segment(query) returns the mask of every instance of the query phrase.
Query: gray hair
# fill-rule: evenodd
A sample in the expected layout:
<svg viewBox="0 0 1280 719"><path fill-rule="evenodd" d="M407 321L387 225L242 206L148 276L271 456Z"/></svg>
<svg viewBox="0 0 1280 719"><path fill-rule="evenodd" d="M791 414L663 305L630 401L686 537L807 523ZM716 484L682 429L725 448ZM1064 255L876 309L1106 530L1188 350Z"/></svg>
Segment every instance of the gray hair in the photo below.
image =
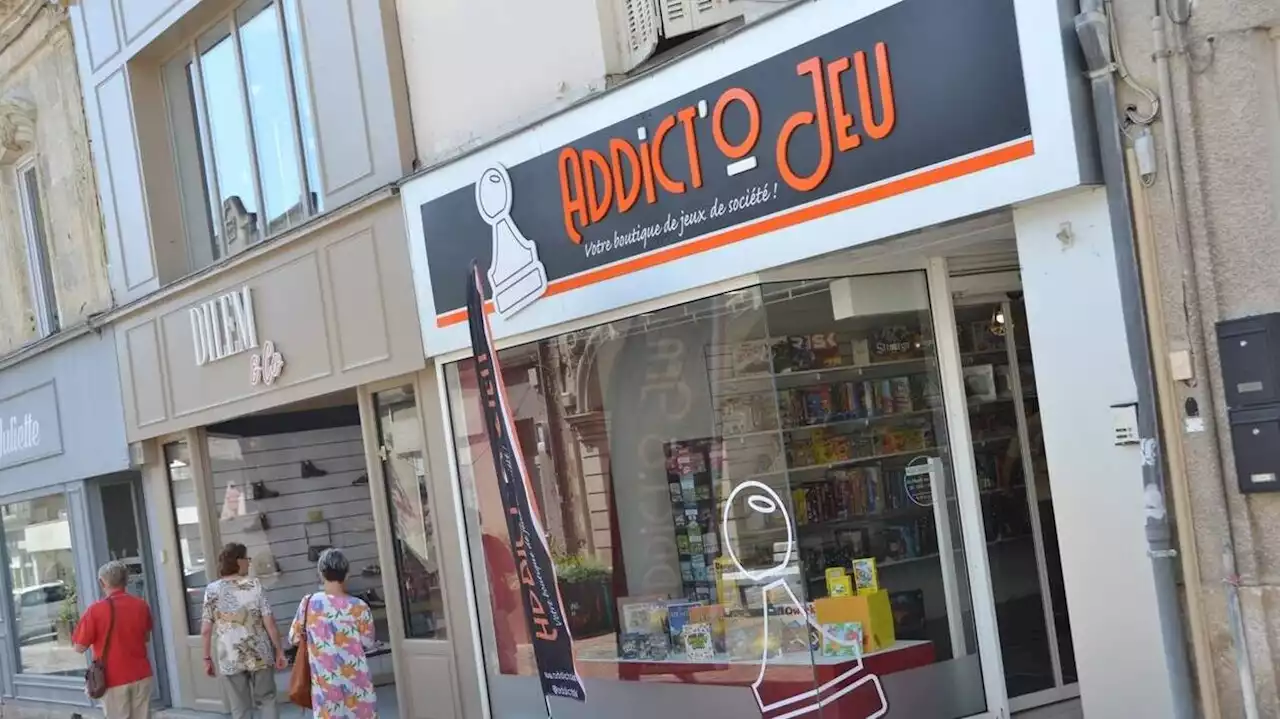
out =
<svg viewBox="0 0 1280 719"><path fill-rule="evenodd" d="M344 581L349 570L349 561L339 549L330 548L325 550L320 554L317 565L318 571L322 578L329 581Z"/></svg>
<svg viewBox="0 0 1280 719"><path fill-rule="evenodd" d="M100 567L98 574L99 579L104 583L106 587L116 589L123 589L127 584L129 576L129 570L127 565L120 561L113 561L108 562Z"/></svg>

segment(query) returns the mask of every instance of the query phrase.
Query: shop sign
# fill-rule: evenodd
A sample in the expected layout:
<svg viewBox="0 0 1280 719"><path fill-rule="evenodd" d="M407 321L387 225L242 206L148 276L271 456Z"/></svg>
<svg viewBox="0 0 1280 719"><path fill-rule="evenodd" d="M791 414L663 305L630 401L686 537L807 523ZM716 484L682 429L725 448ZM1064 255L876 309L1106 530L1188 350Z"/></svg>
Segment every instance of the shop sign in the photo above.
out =
<svg viewBox="0 0 1280 719"><path fill-rule="evenodd" d="M247 286L235 291L226 293L189 309L195 364L200 366L259 349L259 341L251 289ZM250 359L250 379L252 385L272 385L282 372L284 367L283 356L278 352L273 342L266 341L259 352L254 352Z"/></svg>
<svg viewBox="0 0 1280 719"><path fill-rule="evenodd" d="M468 270L474 261L487 270L492 310L509 317L542 297L590 285L1026 157L1034 154L1013 0L906 0L653 108L509 168L493 161L468 185L420 205L436 327L464 322Z"/></svg>
<svg viewBox="0 0 1280 719"><path fill-rule="evenodd" d="M51 381L0 401L0 469L14 466L60 454L63 450L55 384Z"/></svg>

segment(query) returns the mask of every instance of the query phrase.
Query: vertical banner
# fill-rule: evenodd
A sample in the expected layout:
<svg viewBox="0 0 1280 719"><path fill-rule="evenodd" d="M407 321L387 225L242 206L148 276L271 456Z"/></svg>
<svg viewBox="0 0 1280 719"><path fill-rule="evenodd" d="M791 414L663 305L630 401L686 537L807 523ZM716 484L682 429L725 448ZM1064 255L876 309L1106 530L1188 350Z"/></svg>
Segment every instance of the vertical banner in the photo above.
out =
<svg viewBox="0 0 1280 719"><path fill-rule="evenodd" d="M510 412L498 358L492 344L492 334L484 307L479 268L473 264L468 282L468 318L488 436L506 514L509 539L521 584L521 595L544 695L585 701L585 690L575 664L572 638L565 615L547 540L539 519L528 473Z"/></svg>

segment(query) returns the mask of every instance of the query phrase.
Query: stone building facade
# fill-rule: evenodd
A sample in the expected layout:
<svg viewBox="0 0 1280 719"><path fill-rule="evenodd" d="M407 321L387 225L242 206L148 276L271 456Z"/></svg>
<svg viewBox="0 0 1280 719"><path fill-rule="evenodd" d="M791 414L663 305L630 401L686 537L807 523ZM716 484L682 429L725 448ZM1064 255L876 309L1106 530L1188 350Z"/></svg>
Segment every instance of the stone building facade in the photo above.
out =
<svg viewBox="0 0 1280 719"><path fill-rule="evenodd" d="M1142 149L1144 131L1154 140L1147 175L1136 169L1137 153L1131 156L1131 185L1138 236L1149 238L1147 290L1153 298L1153 358L1164 377L1165 445L1171 501L1178 511L1189 642L1196 659L1192 680L1196 685L1204 716L1245 716L1246 703L1258 706L1256 716L1280 716L1277 673L1280 656L1280 494L1240 492L1216 329L1221 321L1280 311L1280 1L1260 0L1194 3L1172 0L1154 3L1114 3L1112 19L1123 58L1136 86L1121 83L1120 107L1131 105L1128 145ZM1243 632L1232 632L1233 585L1237 585ZM1152 110L1151 96L1161 103L1154 123L1143 123Z"/></svg>
<svg viewBox="0 0 1280 719"><path fill-rule="evenodd" d="M31 257L15 168L33 161L38 181L43 231L56 306L57 327L70 328L83 324L88 317L111 307L98 196L91 160L70 23L64 9L45 0L9 0L0 4L0 289L0 356L40 339L32 286Z"/></svg>

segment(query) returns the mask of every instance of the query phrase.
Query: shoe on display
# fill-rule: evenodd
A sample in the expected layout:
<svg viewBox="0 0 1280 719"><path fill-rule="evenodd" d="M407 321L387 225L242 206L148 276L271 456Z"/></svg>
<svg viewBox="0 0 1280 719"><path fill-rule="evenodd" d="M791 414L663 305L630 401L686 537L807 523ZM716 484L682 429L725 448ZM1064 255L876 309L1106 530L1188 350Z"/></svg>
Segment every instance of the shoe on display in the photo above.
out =
<svg viewBox="0 0 1280 719"><path fill-rule="evenodd" d="M313 462L309 460L305 460L301 462L301 478L312 478L326 476L328 472L315 466Z"/></svg>
<svg viewBox="0 0 1280 719"><path fill-rule="evenodd" d="M267 488L263 481L256 481L251 485L252 493L252 498L256 501L266 499L279 497L281 492Z"/></svg>

